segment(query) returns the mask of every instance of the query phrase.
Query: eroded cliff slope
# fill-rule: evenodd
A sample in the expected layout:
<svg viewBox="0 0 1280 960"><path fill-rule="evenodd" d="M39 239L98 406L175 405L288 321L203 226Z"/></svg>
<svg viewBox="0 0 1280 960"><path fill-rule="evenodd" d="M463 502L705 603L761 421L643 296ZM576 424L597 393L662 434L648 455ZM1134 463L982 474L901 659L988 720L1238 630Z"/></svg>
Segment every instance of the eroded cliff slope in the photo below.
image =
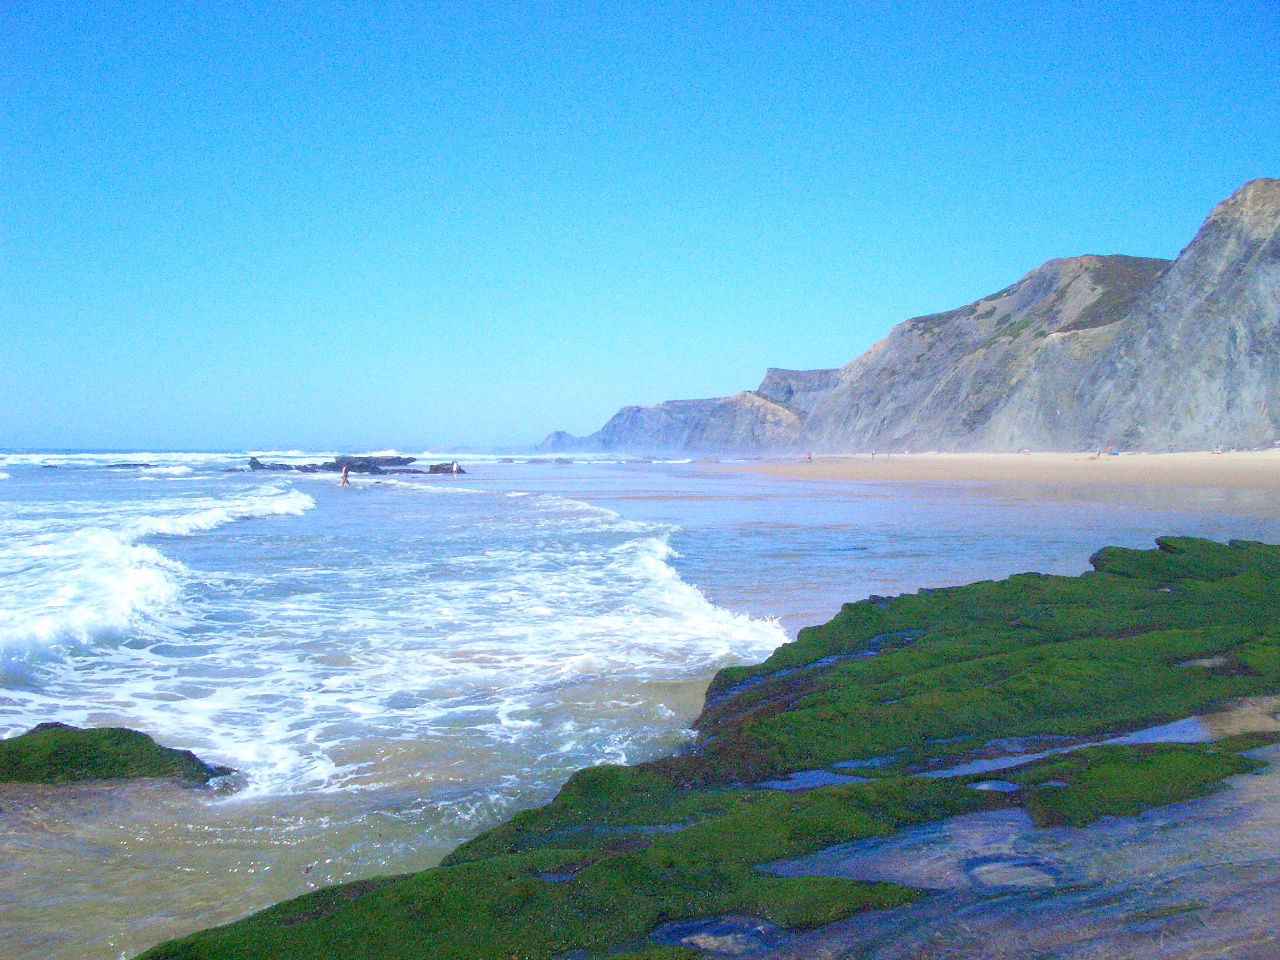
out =
<svg viewBox="0 0 1280 960"><path fill-rule="evenodd" d="M1174 261L1114 255L1051 260L1006 289L961 308L902 322L867 353L838 370L791 371L770 369L759 389L731 397L624 408L597 433L583 439L555 433L543 445L548 449L714 452L816 449L825 451L894 450L1073 450L1113 445L1154 451L1266 446L1280 437L1280 179L1253 180L1215 208L1193 241Z"/></svg>

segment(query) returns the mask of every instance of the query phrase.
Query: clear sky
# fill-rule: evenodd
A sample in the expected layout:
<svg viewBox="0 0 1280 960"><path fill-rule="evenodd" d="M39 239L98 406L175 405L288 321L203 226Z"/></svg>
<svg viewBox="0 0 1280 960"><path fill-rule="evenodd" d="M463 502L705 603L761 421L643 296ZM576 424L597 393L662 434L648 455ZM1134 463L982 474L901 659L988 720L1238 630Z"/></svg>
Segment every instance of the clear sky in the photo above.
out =
<svg viewBox="0 0 1280 960"><path fill-rule="evenodd" d="M7 3L0 10L0 447L429 447L528 444L557 428L590 433L623 404L732 393L757 386L766 366L835 367L852 359L904 318L961 305L1005 286L1048 258L1088 253L1176 256L1213 205L1252 177L1280 175L1280 3L1256 2L801 3L623 2L293 3L289 2Z"/></svg>

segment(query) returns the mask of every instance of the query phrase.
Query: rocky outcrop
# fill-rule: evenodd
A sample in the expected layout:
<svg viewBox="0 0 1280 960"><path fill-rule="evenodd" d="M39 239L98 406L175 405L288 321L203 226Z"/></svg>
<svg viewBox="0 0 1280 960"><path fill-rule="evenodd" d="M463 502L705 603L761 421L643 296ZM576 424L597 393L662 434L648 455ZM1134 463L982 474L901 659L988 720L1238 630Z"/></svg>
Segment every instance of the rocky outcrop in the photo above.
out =
<svg viewBox="0 0 1280 960"><path fill-rule="evenodd" d="M795 444L801 433L802 416L795 408L772 400L756 392L743 392L731 397L699 400L670 401L650 406L624 407L597 433L585 438L572 437L562 432L551 435L539 448L548 452L574 450L596 451L675 452L692 450L751 451L785 448Z"/></svg>
<svg viewBox="0 0 1280 960"><path fill-rule="evenodd" d="M632 766L594 765L573 775L554 799L468 840L435 868L314 891L253 916L156 946L139 960L560 960L564 958L825 957L1042 957L1273 957L1275 938L1277 752L1251 749L1280 739L1280 635L1257 627L1280 618L1280 547L1162 537L1156 550L1102 549L1089 560L1097 572L1074 577L1035 574L845 604L831 622L805 630L759 665L727 668L713 680L695 738L676 754ZM1222 903L1258 904L1246 927ZM979 905L987 911L983 937L968 927ZM1015 945L994 955L990 943Z"/></svg>
<svg viewBox="0 0 1280 960"><path fill-rule="evenodd" d="M189 751L163 747L146 734L126 728L79 728L59 722L41 723L24 734L0 740L0 782L63 783L87 780L165 779L202 785L213 778L233 773L232 769L206 763Z"/></svg>
<svg viewBox="0 0 1280 960"><path fill-rule="evenodd" d="M349 473L364 474L395 474L424 473L417 469L404 469L410 464L415 463L416 457L390 456L340 456L329 462L317 463L290 464L279 462L262 462L256 456L249 459L248 466L251 471L285 472L290 471L306 473L329 472L341 472L345 467ZM429 473L456 472L452 470L436 470L434 464Z"/></svg>
<svg viewBox="0 0 1280 960"><path fill-rule="evenodd" d="M1270 446L1280 432L1280 179L1251 181L1217 207L1177 261L1114 255L1051 260L1006 289L958 309L905 321L866 353L839 370L797 371L770 369L758 390L723 399L681 401L623 409L599 432L583 439L555 433L546 441L557 449L721 451L819 450L1067 450L1114 446L1155 451Z"/></svg>
<svg viewBox="0 0 1280 960"><path fill-rule="evenodd" d="M570 451L581 452L589 452L600 449L590 442L591 438L577 437L565 431L553 431L536 449L542 452L553 453ZM502 462L511 462L509 459Z"/></svg>

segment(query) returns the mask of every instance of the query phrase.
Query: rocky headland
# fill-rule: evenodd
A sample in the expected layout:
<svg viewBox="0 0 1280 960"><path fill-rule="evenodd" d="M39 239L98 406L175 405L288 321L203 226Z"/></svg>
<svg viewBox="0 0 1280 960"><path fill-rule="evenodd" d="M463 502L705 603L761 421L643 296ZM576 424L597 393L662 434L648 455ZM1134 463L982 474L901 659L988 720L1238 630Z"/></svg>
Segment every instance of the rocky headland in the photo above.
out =
<svg viewBox="0 0 1280 960"><path fill-rule="evenodd" d="M939 451L1086 450L1112 446L1153 452L1268 447L1280 439L1280 195L1280 179L1256 179L1215 207L1193 240L1174 261L1117 255L1050 260L1007 288L955 310L906 320L866 353L839 369L802 371L771 369L757 389L725 398L674 401L622 409L600 431L582 438L554 432L541 446L549 451L714 452L755 453L815 449L826 452L885 450Z"/></svg>
<svg viewBox="0 0 1280 960"><path fill-rule="evenodd" d="M1211 945L1215 956L1259 957L1275 942L1273 922L1280 858L1266 842L1280 817L1264 786L1276 781L1280 732L1280 547L1165 537L1154 550L1103 549L1081 577L1031 575L846 604L828 624L807 629L761 664L722 670L711 683L694 742L681 754L633 766L598 766L574 774L555 799L463 844L437 869L325 888L231 924L155 947L146 960L466 958L686 960L727 956L810 957L1185 956ZM1005 930L1018 933L1008 953L998 946Z"/></svg>

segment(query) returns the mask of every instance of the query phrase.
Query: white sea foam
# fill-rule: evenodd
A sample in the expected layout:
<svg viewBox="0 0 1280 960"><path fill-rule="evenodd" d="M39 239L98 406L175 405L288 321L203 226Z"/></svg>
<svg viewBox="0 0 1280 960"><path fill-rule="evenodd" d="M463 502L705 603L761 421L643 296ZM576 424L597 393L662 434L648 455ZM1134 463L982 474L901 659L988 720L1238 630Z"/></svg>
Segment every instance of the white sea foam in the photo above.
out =
<svg viewBox="0 0 1280 960"><path fill-rule="evenodd" d="M118 505L111 530L83 522L94 513L64 502L52 507L76 530L37 542L45 516L28 516L25 594L29 602L14 623L21 639L75 654L39 661L25 689L0 689L0 728L12 731L53 716L74 723L125 723L244 771L247 786L238 796L374 788L381 782L490 758L507 802L553 771L593 762L634 760L673 727L671 710L658 697L639 694L648 684L664 691L730 662L759 658L786 639L779 625L718 609L671 567L673 526L624 519L610 510L537 492L518 498L446 484L387 479L354 500L318 487L307 539L284 540L273 526L241 542L232 526L214 537L229 561L211 565L200 553L179 564L165 543L143 538L213 530L241 517L304 512L315 501L294 487L245 487L242 475L217 479L239 491L223 500L181 497L184 509ZM399 751L430 754L431 764L390 764ZM128 634L127 642L74 646L113 633ZM423 490L471 493L462 497L421 497Z"/></svg>
<svg viewBox="0 0 1280 960"><path fill-rule="evenodd" d="M4 472L0 472L0 480L6 480L11 479L11 475Z"/></svg>
<svg viewBox="0 0 1280 960"><path fill-rule="evenodd" d="M4 546L0 551L0 569L7 587L0 597L0 649L12 653L19 648L77 645L137 628L142 630L176 605L184 566L139 540L159 535L182 536L246 518L301 514L315 503L301 491L266 486L223 500L210 497L167 499L152 502L62 505L61 518L35 505L0 517ZM141 509L164 511L151 514L139 513Z"/></svg>
<svg viewBox="0 0 1280 960"><path fill-rule="evenodd" d="M160 475L179 476L192 474L193 470L191 466L183 464L178 465L162 466L156 466L147 468L143 468L140 472L146 475Z"/></svg>

